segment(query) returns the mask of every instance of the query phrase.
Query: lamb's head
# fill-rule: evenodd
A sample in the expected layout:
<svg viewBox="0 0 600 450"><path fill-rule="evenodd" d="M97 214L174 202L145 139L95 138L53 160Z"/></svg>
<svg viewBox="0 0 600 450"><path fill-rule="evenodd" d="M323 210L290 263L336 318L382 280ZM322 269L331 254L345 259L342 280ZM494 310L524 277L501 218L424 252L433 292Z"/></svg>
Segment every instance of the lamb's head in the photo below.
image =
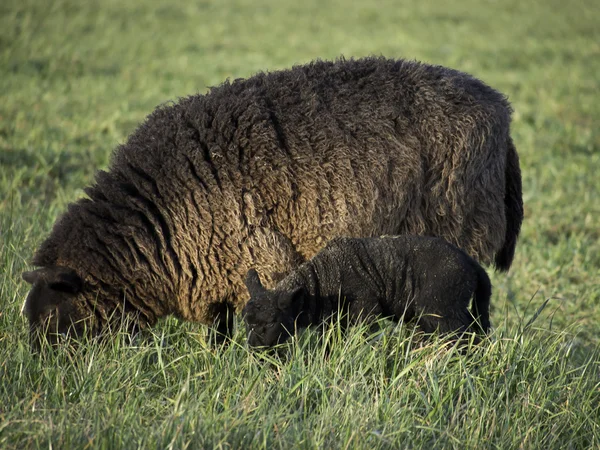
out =
<svg viewBox="0 0 600 450"><path fill-rule="evenodd" d="M44 334L50 344L56 345L62 337L81 337L86 333L92 336L98 334L100 326L97 316L87 300L82 278L72 269L59 266L51 266L23 273L23 279L33 285L23 305L22 311L29 321L31 342L32 346L37 350L40 345L40 340Z"/></svg>
<svg viewBox="0 0 600 450"><path fill-rule="evenodd" d="M299 288L292 291L268 290L263 286L256 271L252 268L247 274L245 283L250 294L250 299L244 308L242 314L246 325L248 344L253 347L271 347L277 344L282 343L294 333L296 313L296 308L304 294L304 290Z"/></svg>

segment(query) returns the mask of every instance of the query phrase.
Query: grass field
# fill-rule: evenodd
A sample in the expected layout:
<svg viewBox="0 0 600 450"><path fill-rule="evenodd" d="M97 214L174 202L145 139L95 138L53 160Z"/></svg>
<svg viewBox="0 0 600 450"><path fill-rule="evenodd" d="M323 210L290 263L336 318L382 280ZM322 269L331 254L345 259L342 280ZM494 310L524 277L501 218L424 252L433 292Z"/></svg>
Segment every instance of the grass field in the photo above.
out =
<svg viewBox="0 0 600 450"><path fill-rule="evenodd" d="M507 448L600 448L600 27L600 8L595 0L558 1L466 0L403 2L376 0L370 2L233 0L163 1L3 0L0 4L0 448ZM19 311L28 287L19 278L33 252L68 203L82 196L96 169L106 166L110 153L157 104L206 89L226 79L342 54L348 57L378 54L422 60L467 71L507 94L515 107L513 135L522 161L526 217L514 265L508 275L494 274L493 321L497 331L468 358L446 348L443 342L413 343L410 329L388 327L375 336L356 329L343 340L334 326L321 344L316 333L307 333L288 347L286 357L269 357L247 352L241 330L230 347L217 351L205 343L205 327L169 320L161 322L148 342L129 344L121 339L71 355L61 352L33 357L28 350L26 324Z"/></svg>

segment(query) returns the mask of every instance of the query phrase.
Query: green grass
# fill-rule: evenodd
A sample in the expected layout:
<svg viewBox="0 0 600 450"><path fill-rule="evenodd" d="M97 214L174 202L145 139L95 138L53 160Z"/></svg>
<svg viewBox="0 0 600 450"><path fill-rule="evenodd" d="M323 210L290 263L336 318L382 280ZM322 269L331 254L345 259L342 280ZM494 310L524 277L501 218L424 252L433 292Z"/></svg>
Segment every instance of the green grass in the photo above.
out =
<svg viewBox="0 0 600 450"><path fill-rule="evenodd" d="M273 448L600 448L600 129L600 9L595 1L490 1L350 2L317 0L269 2L264 0L97 2L4 0L0 5L0 448L138 448ZM435 341L420 346L412 343L410 330L390 327L375 337L355 329L343 340L332 328L324 346L309 332L287 348L285 358L248 353L240 330L229 348L216 351L204 342L205 327L168 319L157 326L149 340L131 345L118 339L106 345L88 344L78 353L31 355L27 346L27 326L19 311L28 287L19 278L33 252L67 204L80 196L96 170L106 166L111 152L157 104L206 89L226 79L342 54L353 57L374 54L418 59L470 72L508 95L515 108L513 134L522 162L526 218L514 265L508 275L492 274L495 335L468 358Z"/></svg>

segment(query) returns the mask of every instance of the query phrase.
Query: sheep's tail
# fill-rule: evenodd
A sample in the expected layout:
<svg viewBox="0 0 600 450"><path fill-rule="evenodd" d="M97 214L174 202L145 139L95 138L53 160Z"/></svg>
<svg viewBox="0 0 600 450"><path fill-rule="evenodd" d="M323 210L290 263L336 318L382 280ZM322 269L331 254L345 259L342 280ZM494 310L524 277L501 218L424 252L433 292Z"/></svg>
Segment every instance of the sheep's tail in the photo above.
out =
<svg viewBox="0 0 600 450"><path fill-rule="evenodd" d="M471 260L471 264L475 270L477 277L477 284L474 293L471 312L477 321L477 325L476 328L481 332L487 334L491 326L489 316L490 300L492 292L492 285L487 273L475 260Z"/></svg>
<svg viewBox="0 0 600 450"><path fill-rule="evenodd" d="M496 255L494 264L497 270L505 272L509 270L513 260L517 241L520 231L523 218L522 181L518 155L516 149L512 140L509 135L508 139L507 158L505 172L505 196L504 201L505 205L506 227L506 231L504 243L502 247Z"/></svg>

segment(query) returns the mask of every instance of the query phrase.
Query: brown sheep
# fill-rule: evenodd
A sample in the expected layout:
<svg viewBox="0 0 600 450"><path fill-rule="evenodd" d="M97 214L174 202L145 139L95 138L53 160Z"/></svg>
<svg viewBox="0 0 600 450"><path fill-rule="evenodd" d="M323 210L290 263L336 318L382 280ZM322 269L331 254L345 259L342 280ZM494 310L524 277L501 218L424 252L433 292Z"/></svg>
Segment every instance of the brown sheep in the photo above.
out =
<svg viewBox="0 0 600 450"><path fill-rule="evenodd" d="M222 84L205 95L195 95L156 109L113 155L108 171L99 171L94 185L86 189L87 197L71 204L34 256L32 263L42 268L22 275L33 286L23 308L33 333L43 326L48 334L82 334L85 329L97 334L106 329L112 318L126 314L141 328L154 324L158 318L171 314L186 320L215 325L225 336L231 331L233 311L240 311L248 299L243 280L248 269L255 266L268 287L317 252L335 236L367 237L388 234L412 234L441 236L484 264L493 263L502 271L510 268L523 216L519 159L509 134L511 109L504 96L471 76L451 69L402 60L369 57L355 60L321 61Z"/></svg>

